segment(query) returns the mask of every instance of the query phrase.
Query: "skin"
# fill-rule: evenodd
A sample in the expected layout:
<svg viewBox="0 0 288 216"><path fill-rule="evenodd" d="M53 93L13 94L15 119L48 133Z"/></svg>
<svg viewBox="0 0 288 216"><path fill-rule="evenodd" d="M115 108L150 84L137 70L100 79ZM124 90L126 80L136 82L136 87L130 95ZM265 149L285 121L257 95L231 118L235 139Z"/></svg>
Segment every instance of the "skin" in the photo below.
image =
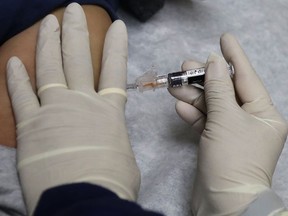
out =
<svg viewBox="0 0 288 216"><path fill-rule="evenodd" d="M18 34L7 41L0 47L0 120L0 144L10 147L16 147L16 130L12 107L9 99L6 81L6 64L10 57L15 56L19 57L24 64L27 70L33 87L35 92L35 55L37 36L41 20L29 28ZM106 11L102 8L94 5L83 5L84 13L85 11L89 31L91 55L93 63L94 77L95 89L97 89L98 82L101 69L101 65L103 46L106 33L112 22L110 17ZM57 18L61 26L64 10L64 8L60 8L52 12Z"/></svg>

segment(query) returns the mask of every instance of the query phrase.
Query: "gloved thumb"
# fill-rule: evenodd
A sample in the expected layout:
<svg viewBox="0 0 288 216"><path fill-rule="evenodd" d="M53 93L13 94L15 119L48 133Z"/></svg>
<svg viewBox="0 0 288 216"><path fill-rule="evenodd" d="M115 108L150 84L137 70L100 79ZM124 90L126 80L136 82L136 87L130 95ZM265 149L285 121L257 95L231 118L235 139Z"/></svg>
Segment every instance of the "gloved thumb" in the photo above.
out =
<svg viewBox="0 0 288 216"><path fill-rule="evenodd" d="M224 58L212 52L208 58L206 65L206 70L204 88L206 102L207 108L207 113L216 109L218 111L222 110L226 110L227 107L232 107L228 104L233 105L237 104L235 96L235 93L232 81L227 67L227 63Z"/></svg>

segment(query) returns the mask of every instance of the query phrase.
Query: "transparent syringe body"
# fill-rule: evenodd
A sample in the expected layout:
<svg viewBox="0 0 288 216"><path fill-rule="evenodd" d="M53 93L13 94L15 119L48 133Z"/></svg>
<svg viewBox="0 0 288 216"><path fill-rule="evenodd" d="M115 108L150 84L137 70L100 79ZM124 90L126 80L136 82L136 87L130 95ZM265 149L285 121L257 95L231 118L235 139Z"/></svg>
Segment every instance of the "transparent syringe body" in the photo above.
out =
<svg viewBox="0 0 288 216"><path fill-rule="evenodd" d="M157 75L157 73L154 68L153 68L142 75L135 80L135 83L127 85L127 89L136 89L141 92L147 91L150 90L154 90L158 88L167 87L175 88L176 87L180 87L186 85L190 85L203 86L205 78L205 69L204 67L202 68L191 69L189 70L169 73L164 75ZM229 73L231 77L233 76L234 72L233 66L230 63L227 67Z"/></svg>
<svg viewBox="0 0 288 216"><path fill-rule="evenodd" d="M169 87L168 82L168 75L157 75L157 73L153 67L152 69L146 72L142 75L137 78L134 83L130 84L127 85L127 89L136 89L141 92L147 91L150 90L154 90L158 88L167 87Z"/></svg>

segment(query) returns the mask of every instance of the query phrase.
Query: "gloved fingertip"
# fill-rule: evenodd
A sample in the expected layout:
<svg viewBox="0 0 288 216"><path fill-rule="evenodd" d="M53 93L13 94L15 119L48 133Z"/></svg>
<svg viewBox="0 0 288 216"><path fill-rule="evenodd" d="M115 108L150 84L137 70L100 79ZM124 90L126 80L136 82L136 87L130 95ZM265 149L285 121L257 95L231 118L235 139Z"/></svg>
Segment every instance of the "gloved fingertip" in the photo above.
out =
<svg viewBox="0 0 288 216"><path fill-rule="evenodd" d="M127 36L127 30L126 26L124 22L120 20L117 20L113 22L109 29L109 35L111 35L111 34L118 37L120 35L127 37L126 34Z"/></svg>
<svg viewBox="0 0 288 216"><path fill-rule="evenodd" d="M225 59L224 58L218 54L214 52L211 52L207 60L206 64L210 64L209 63L220 61Z"/></svg>
<svg viewBox="0 0 288 216"><path fill-rule="evenodd" d="M186 60L182 63L181 68L183 70L189 70L195 68L200 68L205 66L206 65L202 63L194 60Z"/></svg>
<svg viewBox="0 0 288 216"><path fill-rule="evenodd" d="M118 19L119 20L115 20L113 23L113 25L117 25L122 28L126 28L126 26L124 22L122 20Z"/></svg>
<svg viewBox="0 0 288 216"><path fill-rule="evenodd" d="M8 70L14 67L19 66L20 66L21 62L21 61L18 57L14 56L10 58L7 63L7 70Z"/></svg>
<svg viewBox="0 0 288 216"><path fill-rule="evenodd" d="M29 81L30 79L26 71L25 67L22 62L19 58L14 56L9 59L7 63L7 83L9 94L12 95L14 94L16 88L19 87L19 84L25 82Z"/></svg>
<svg viewBox="0 0 288 216"><path fill-rule="evenodd" d="M69 4L65 10L65 16L70 15L69 17L73 19L74 18L83 17L81 18L85 17L85 15L81 6L82 5L78 5L80 4L74 2L74 3Z"/></svg>
<svg viewBox="0 0 288 216"><path fill-rule="evenodd" d="M176 111L180 118L181 118L186 122L191 125L193 129L201 133L203 131L205 123L205 115L202 113L195 107L189 104L182 101L177 101L175 107Z"/></svg>
<svg viewBox="0 0 288 216"><path fill-rule="evenodd" d="M81 5L77 4L79 3L74 2L72 3L71 3L67 6L65 10L68 11L74 11L75 10L76 11L80 9L81 9Z"/></svg>
<svg viewBox="0 0 288 216"><path fill-rule="evenodd" d="M190 61L189 60L185 60L184 62L183 60L181 67L183 71L184 69L182 68L187 68L187 65L190 65Z"/></svg>
<svg viewBox="0 0 288 216"><path fill-rule="evenodd" d="M7 74L8 80L12 77L20 77L18 76L22 74L23 73L18 73L22 67L24 67L23 63L22 62L18 57L14 56L10 58L7 63Z"/></svg>
<svg viewBox="0 0 288 216"><path fill-rule="evenodd" d="M43 20L41 24L40 30L40 34L46 34L50 32L51 31L55 32L59 32L60 30L59 24L57 19L54 15L50 14L51 15L47 15Z"/></svg>

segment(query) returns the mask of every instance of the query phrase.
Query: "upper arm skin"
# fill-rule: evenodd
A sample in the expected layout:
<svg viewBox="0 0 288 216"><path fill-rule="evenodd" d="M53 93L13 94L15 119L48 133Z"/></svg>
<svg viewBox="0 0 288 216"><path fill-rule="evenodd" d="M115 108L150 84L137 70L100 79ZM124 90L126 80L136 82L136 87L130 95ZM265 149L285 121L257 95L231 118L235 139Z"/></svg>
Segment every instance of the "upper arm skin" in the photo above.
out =
<svg viewBox="0 0 288 216"><path fill-rule="evenodd" d="M12 109L8 94L6 80L6 64L10 57L15 56L19 57L23 62L27 70L31 80L32 85L35 91L35 54L37 38L40 22L40 21L32 26L5 42L0 48L0 144L12 147L16 147L16 138L15 123ZM106 33L112 22L110 17L104 9L98 6L92 5L83 5L84 13L85 11L89 32L91 53L93 65L95 86L97 88L101 66L103 46ZM60 8L53 12L52 12L58 19L61 27L64 8Z"/></svg>

